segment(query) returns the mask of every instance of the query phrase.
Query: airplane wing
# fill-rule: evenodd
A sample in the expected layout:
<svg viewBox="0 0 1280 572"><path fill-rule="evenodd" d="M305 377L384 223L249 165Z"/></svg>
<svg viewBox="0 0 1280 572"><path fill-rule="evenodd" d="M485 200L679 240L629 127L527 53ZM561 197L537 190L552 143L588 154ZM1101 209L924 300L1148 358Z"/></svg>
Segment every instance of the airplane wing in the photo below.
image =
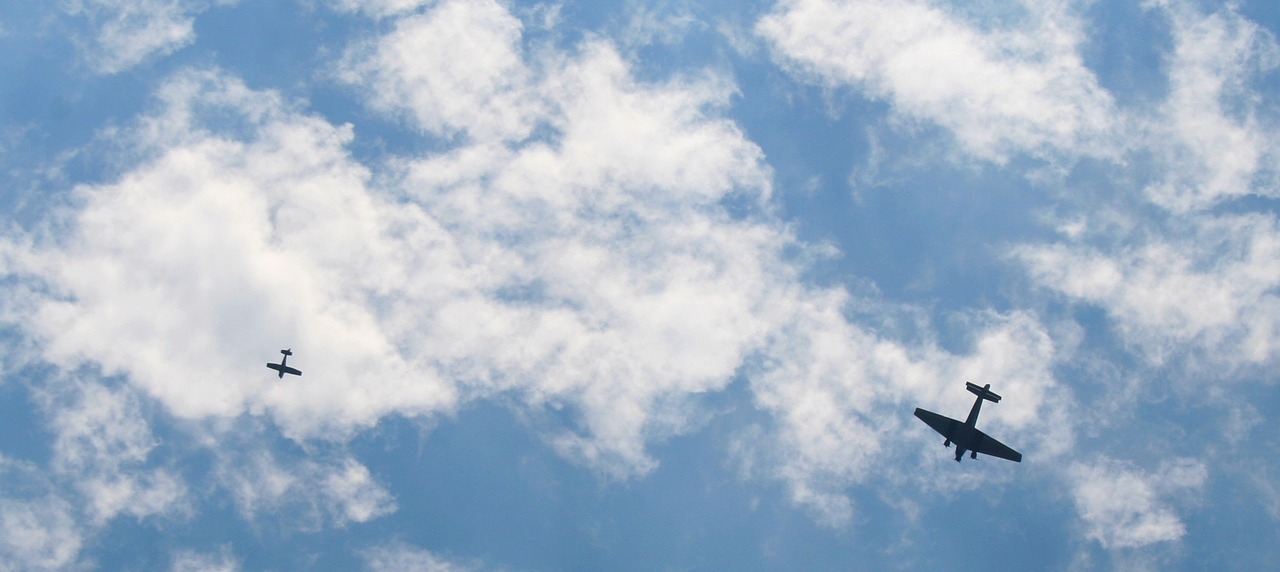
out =
<svg viewBox="0 0 1280 572"><path fill-rule="evenodd" d="M301 376L302 372L294 368L286 366L282 366L281 364L268 363L266 364L268 368L288 374L296 375Z"/></svg>
<svg viewBox="0 0 1280 572"><path fill-rule="evenodd" d="M979 438L973 447L978 453L1010 460L1016 462L1020 462L1022 458L1021 454L998 441L990 437L981 431L976 431Z"/></svg>
<svg viewBox="0 0 1280 572"><path fill-rule="evenodd" d="M962 424L958 421L920 408L916 408L914 414L918 418L922 420L937 432L945 437L950 438L953 427Z"/></svg>

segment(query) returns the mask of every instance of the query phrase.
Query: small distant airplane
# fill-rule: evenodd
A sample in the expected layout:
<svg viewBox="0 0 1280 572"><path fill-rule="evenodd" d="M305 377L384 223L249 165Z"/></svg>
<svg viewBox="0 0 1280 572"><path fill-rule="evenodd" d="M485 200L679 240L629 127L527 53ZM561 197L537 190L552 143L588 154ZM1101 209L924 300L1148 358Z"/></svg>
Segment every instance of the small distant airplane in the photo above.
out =
<svg viewBox="0 0 1280 572"><path fill-rule="evenodd" d="M291 349L284 349L280 351L284 355L280 364L269 363L265 365L269 368L279 372L278 378L282 378L286 374L302 376L302 371L286 365L288 357L292 355Z"/></svg>
<svg viewBox="0 0 1280 572"><path fill-rule="evenodd" d="M914 414L937 432L945 437L944 446L949 447L954 442L956 446L955 461L960 462L966 450L970 452L970 459L976 459L978 453L1018 462L1023 458L1021 454L987 435L975 427L983 400L987 400L998 403L1002 398L990 390L990 384L981 387L966 381L967 390L978 396L966 420L962 422L916 407Z"/></svg>

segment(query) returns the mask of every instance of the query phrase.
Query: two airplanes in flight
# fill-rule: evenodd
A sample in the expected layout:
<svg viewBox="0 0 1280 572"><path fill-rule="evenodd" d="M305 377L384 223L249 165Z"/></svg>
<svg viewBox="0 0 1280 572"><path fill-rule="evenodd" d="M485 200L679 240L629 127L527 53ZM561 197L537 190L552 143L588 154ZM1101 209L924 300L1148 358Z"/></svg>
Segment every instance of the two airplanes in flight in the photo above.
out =
<svg viewBox="0 0 1280 572"><path fill-rule="evenodd" d="M976 423L983 401L999 402L1001 397L990 390L990 384L981 387L966 381L967 390L978 396L974 403L968 416L963 422L920 408L915 409L914 415L923 421L945 438L944 446L956 445L955 461L960 462L966 452L970 452L970 459L976 459L979 453L1019 462L1023 455L976 428ZM292 355L291 349L281 349L282 358L279 364L269 363L265 366L278 372L278 377L282 379L287 374L301 376L301 371L287 365L287 358Z"/></svg>

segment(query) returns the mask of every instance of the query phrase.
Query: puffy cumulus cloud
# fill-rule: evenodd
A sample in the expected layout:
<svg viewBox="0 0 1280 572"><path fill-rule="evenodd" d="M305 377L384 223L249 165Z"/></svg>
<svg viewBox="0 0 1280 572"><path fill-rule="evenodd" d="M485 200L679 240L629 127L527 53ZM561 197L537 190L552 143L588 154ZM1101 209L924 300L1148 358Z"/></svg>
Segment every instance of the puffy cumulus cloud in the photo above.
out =
<svg viewBox="0 0 1280 572"><path fill-rule="evenodd" d="M112 183L79 187L57 229L4 241L4 267L31 286L9 317L40 342L46 360L66 367L95 363L108 375L119 374L180 417L271 413L290 437L343 436L392 412L410 416L451 410L461 399L515 389L537 407L576 407L581 426L554 439L564 452L620 475L650 468L643 441L681 428L682 416L654 416L655 405L727 385L743 355L763 335L769 292L788 235L772 226L729 217L717 202L732 192L761 196L768 190L760 153L733 124L709 113L728 99L730 88L711 77L647 86L632 80L624 61L606 44L589 44L575 57L553 56L556 66L514 99L539 99L547 110L528 118L556 131L556 140L521 145L512 138L464 144L443 154L407 160L402 179L389 189L370 188L370 174L344 151L353 130L298 113L272 94L256 92L217 72L184 72L160 90L161 109L121 139L144 158ZM428 19L477 35L509 14L474 2L453 2L406 20ZM281 382L265 374L263 349L293 346L305 377ZM465 77L474 66L461 54L444 76ZM414 41L400 24L380 43ZM505 94L513 87L490 82L477 88ZM498 128L491 136L522 137Z"/></svg>
<svg viewBox="0 0 1280 572"><path fill-rule="evenodd" d="M483 566L453 562L440 556L397 541L366 550L362 553L365 565L371 572L413 571L418 572L465 572L473 570L484 570Z"/></svg>
<svg viewBox="0 0 1280 572"><path fill-rule="evenodd" d="M411 416L451 411L459 401L512 391L533 408L570 409L574 424L550 438L566 454L618 477L652 468L644 443L685 428L684 397L722 388L778 317L770 313L771 299L797 272L782 260L791 236L767 221L732 218L718 202L734 193L763 202L769 182L759 151L733 124L714 115L733 90L715 77L679 78L658 86L636 82L616 50L604 43L587 43L573 56L553 53L536 60L518 51L520 23L494 2L447 2L397 21L390 32L348 56L349 74L368 74L377 92L397 96L372 105L418 118L425 129L472 134L439 154L405 158L381 187L345 150L353 131L298 112L272 93L255 92L218 72L181 73L160 91L161 109L121 137L142 159L111 184L80 186L55 230L9 239L1 251L7 272L25 276L28 288L10 317L42 345L45 360L70 367L90 363L127 380L182 418L270 413L290 438L344 437L390 413ZM385 59L383 53L418 53L440 31L492 39L496 24L499 54L465 49L445 58ZM264 349L291 345L304 378L277 381L263 367ZM524 127L505 128L504 101L535 102L515 113ZM482 105L425 115L439 97ZM245 493L245 508L290 488L285 475L276 494ZM526 142L533 124L551 135ZM462 83L439 92L438 78Z"/></svg>
<svg viewBox="0 0 1280 572"><path fill-rule="evenodd" d="M1081 18L1068 2L1011 3L1002 24L970 23L964 15L926 0L784 0L756 24L756 32L772 45L779 60L796 71L832 87L850 86L891 103L897 114L938 124L953 133L969 154L998 162L1020 152L1115 156L1120 149L1110 138L1120 128L1112 100L1083 62L1077 47L1085 40Z"/></svg>
<svg viewBox="0 0 1280 572"><path fill-rule="evenodd" d="M635 82L626 63L610 44L588 41L574 58L554 53L535 61L515 60L519 67L500 74L505 78L523 78L521 91L511 96L512 85L492 83L477 101L524 101L520 125L495 130L467 119L455 123L473 137L444 153L404 161L401 187L446 229L462 258L475 262L466 272L479 289L440 294L439 305L404 309L403 320L417 326L412 345L431 348L449 377L491 390L516 389L537 407L576 406L578 430L553 436L552 443L563 452L619 477L654 466L644 451L645 440L681 430L685 417L659 413L678 406L685 395L722 388L769 327L768 293L793 277L780 257L791 239L785 232L761 221L731 219L718 203L731 193L761 201L768 193L768 171L760 164L760 152L734 125L707 112L726 103L732 88L714 77L678 79L661 86ZM350 72L367 74L370 85L407 85L430 95L434 88L407 81L416 77L468 77L468 63L454 57L389 63L376 54L405 52L411 26L486 27L489 20L508 21L509 14L477 22L472 12L502 12L475 2L461 2L408 18L370 49L367 60L349 60ZM417 112L417 98L405 96L391 112ZM536 125L550 135L526 141L528 130Z"/></svg>
<svg viewBox="0 0 1280 572"><path fill-rule="evenodd" d="M1047 433L1054 383L1046 371L1055 351L1040 327L1023 313L982 318L969 356L882 339L846 320L847 293L802 285L803 245L769 212L770 174L757 147L722 112L735 90L715 74L674 77L662 83L639 82L613 44L589 38L569 53L550 48L524 49L520 22L495 1L454 0L400 16L383 33L345 54L338 75L366 87L369 104L441 139L437 151L395 159L376 177L345 150L354 130L305 114L273 93L256 91L217 71L182 72L159 90L159 110L117 136L136 161L111 182L83 186L46 228L0 240L0 267L21 286L3 315L37 344L45 361L70 369L89 364L121 379L180 418L267 416L290 438L342 440L392 414L409 417L445 414L467 401L498 396L527 410L560 412L547 438L561 453L616 478L640 475L656 466L646 445L693 426L693 396L721 390L745 371L761 407L777 418L778 437L761 442L762 473L790 483L796 500L814 508L840 501L843 488L876 474L869 452L885 451L909 416L880 414L876 408L951 403L943 391L967 376L1016 380L1000 388L1012 405L993 409L991 425ZM365 521L394 509L394 503L363 466L342 452L314 460L286 460L260 447L233 447L212 437L219 481L248 519L267 512L298 514L307 527ZM303 377L277 380L261 365L279 347L292 346ZM909 434L923 446L926 427ZM462 44L436 45L442 35ZM726 201L744 207L731 216Z"/></svg>
<svg viewBox="0 0 1280 572"><path fill-rule="evenodd" d="M72 0L61 4L70 15L87 17L96 31L95 45L86 50L85 56L100 72L112 74L126 70L153 56L169 54L194 41L194 16L215 4L232 4L237 0Z"/></svg>
<svg viewBox="0 0 1280 572"><path fill-rule="evenodd" d="M112 390L93 382L80 382L67 389L45 389L45 407L51 411L51 428L54 433L52 468L56 474L74 483L76 488L87 500L86 511L94 524L99 526L118 515L125 514L138 518L184 510L187 491L183 480L171 470L147 467L146 462L151 452L158 444L132 396L125 390Z"/></svg>
<svg viewBox="0 0 1280 572"><path fill-rule="evenodd" d="M962 381L990 382L1006 400L983 409L983 429L996 436L1017 435L1018 441L1005 443L1025 451L1036 451L1027 456L1026 463L1049 462L1071 448L1073 430L1068 414L1072 400L1051 374L1059 350L1043 327L1030 314L988 315L975 319L972 346L967 354L953 354L931 344L912 346L880 338L850 325L841 316L842 299L835 295L802 309L792 329L776 337L768 360L751 380L758 406L775 414L777 428L767 450L739 444L736 452L751 464L749 471L770 473L786 482L794 501L810 509L823 524L840 527L850 521L854 508L846 489L878 479L925 489L940 486L974 487L987 476L934 478L938 469L950 459L936 435L910 416L913 407L920 406L953 417L963 417L967 393L960 391Z"/></svg>
<svg viewBox="0 0 1280 572"><path fill-rule="evenodd" d="M328 428L371 424L390 410L412 414L451 406L455 390L437 378L424 355L400 352L379 323L392 310L379 300L413 280L426 292L436 285L430 277L448 268L424 260L444 238L419 209L378 198L365 187L367 172L349 159L341 146L352 137L350 129L288 112L273 95L252 93L241 84L214 73L188 73L173 80L161 95L170 105L137 129L138 151L151 157L111 184L78 188L65 232L41 237L29 249L9 243L8 269L38 278L42 294L25 298L23 328L43 344L45 360L70 367L94 363L108 375L120 374L180 417L233 416L247 410L276 413L292 435L314 435ZM276 382L262 366L276 347L302 347L294 362L306 372L306 383ZM217 135L202 127L207 115L220 113L237 122L246 140Z"/></svg>
<svg viewBox="0 0 1280 572"><path fill-rule="evenodd" d="M1185 526L1167 500L1195 493L1202 489L1207 479L1207 470L1202 463L1188 459L1176 459L1163 463L1155 472L1146 472L1119 461L1104 458L1094 463L1079 463L1073 466L1070 477L1073 482L1072 494L1087 537L1098 542L1106 549L1136 548L1180 539L1185 533Z"/></svg>
<svg viewBox="0 0 1280 572"><path fill-rule="evenodd" d="M1215 13L1204 14L1191 2L1168 0L1156 3L1170 19L1174 44L1166 62L1171 92L1150 125L1151 148L1162 161L1162 173L1146 192L1153 202L1176 213L1206 208L1231 198L1254 194L1276 196L1280 191L1275 185L1278 126L1259 115L1260 98L1251 81L1280 63L1280 50L1272 33L1242 16L1230 5Z"/></svg>
<svg viewBox="0 0 1280 572"><path fill-rule="evenodd" d="M346 80L365 87L370 101L377 108L401 112L409 117L424 131L446 135L462 133L477 139L520 137L530 132L537 112L528 84L530 72L523 59L521 49L522 23L499 3L491 0L446 1L423 13L398 19L393 30L385 36L350 50L340 73Z"/></svg>
<svg viewBox="0 0 1280 572"><path fill-rule="evenodd" d="M259 446L247 445L242 447L226 446L218 448L215 474L219 485L230 493L242 517L250 521L258 521L263 514L270 514L277 525L305 530L317 530L327 527L343 527L351 523L363 523L396 511L396 505L391 495L375 481L367 468L348 455L328 455L302 459L280 459L277 453ZM290 515L282 523L279 515Z"/></svg>
<svg viewBox="0 0 1280 572"><path fill-rule="evenodd" d="M1157 234L1133 238L1133 243L1109 250L1080 242L1020 247L1014 251L1038 284L1073 299L1105 308L1124 339L1136 346L1153 363L1160 364L1177 355L1213 366L1219 373L1230 373L1234 366L1256 365L1274 362L1280 343L1280 301L1275 292L1280 283L1280 229L1274 215L1247 214L1194 219L1165 236Z"/></svg>

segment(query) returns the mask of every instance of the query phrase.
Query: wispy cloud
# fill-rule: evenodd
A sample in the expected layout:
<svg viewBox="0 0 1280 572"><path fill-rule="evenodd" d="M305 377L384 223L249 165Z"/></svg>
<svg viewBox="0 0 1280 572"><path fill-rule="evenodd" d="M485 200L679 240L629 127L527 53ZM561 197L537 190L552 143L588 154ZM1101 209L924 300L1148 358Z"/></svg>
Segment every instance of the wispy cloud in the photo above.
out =
<svg viewBox="0 0 1280 572"><path fill-rule="evenodd" d="M1252 194L1276 196L1280 191L1276 185L1277 127L1273 120L1264 119L1259 112L1260 101L1251 81L1280 63L1280 50L1272 33L1243 17L1231 6L1207 14L1192 2L1173 0L1153 3L1169 18L1175 43L1166 63L1172 91L1150 128L1151 145L1162 161L1163 174L1146 191L1154 203L1177 213L1205 209L1230 199Z"/></svg>
<svg viewBox="0 0 1280 572"><path fill-rule="evenodd" d="M1082 155L1112 157L1119 151L1111 135L1120 129L1110 95L1102 89L1079 55L1079 45L1086 40L1081 19L1069 3L1055 2L1021 4L1002 23L981 26L968 22L962 14L926 1L890 0L835 2L828 0L785 0L758 23L755 31L770 42L780 62L801 76L835 88L852 87L873 98L887 100L903 118L934 123L950 131L968 154L1001 163L1017 153Z"/></svg>
<svg viewBox="0 0 1280 572"><path fill-rule="evenodd" d="M1137 548L1157 543L1175 541L1186 535L1185 526L1170 504L1170 500L1198 492L1204 487L1207 479L1207 469L1203 463L1189 459L1173 459L1162 464L1156 471L1146 472L1112 459L1104 459L1090 464L1078 464L1072 468L1073 496L1086 530L1084 535L1109 549Z"/></svg>
<svg viewBox="0 0 1280 572"><path fill-rule="evenodd" d="M1063 227L1065 240L1055 244L1019 246L1013 251L1039 285L1072 299L1105 308L1124 339L1151 363L1162 364L1175 356L1183 364L1205 363L1225 375L1274 360L1278 327L1268 310L1276 305L1277 267L1276 222L1273 214L1244 206L1220 213L1213 208L1249 195L1275 196L1274 170L1264 158L1276 155L1277 126L1268 123L1260 107L1269 103L1251 86L1276 61L1277 48L1272 35L1239 15L1231 6L1207 13L1187 2L1153 3L1153 16L1168 17L1175 45L1165 61L1172 89L1156 113L1140 117L1147 135L1135 143L1133 164L1117 168L1115 199L1107 208L1088 207ZM1144 153L1156 158L1153 163L1139 158Z"/></svg>
<svg viewBox="0 0 1280 572"><path fill-rule="evenodd" d="M1046 181L1026 172L1028 180L1054 199L1059 240L1015 246L1010 250L1038 287L1071 301L1102 308L1121 342L1146 364L1184 369L1177 379L1212 373L1215 380L1241 378L1276 360L1276 218L1237 199L1276 195L1274 99L1257 87L1278 60L1273 34L1242 16L1235 6L1212 8L1177 0L1144 4L1145 16L1168 22L1173 46L1163 59L1170 92L1154 109L1117 106L1079 55L1089 36L1088 14L1070 3L1011 3L998 19L978 7L965 8L924 1L867 1L785 0L757 23L756 32L773 46L774 58L801 80L887 102L897 118L942 126L968 160L1001 162L1021 154L1070 165L1089 164L1072 176ZM1118 462L1078 469L1077 504L1090 536L1107 546L1139 546L1181 537L1183 524L1164 502L1163 475L1137 472ZM809 458L793 453L794 462L820 467L850 451L874 447L874 428L822 422L842 406L837 396L853 388L814 394L798 390L789 393L809 428L798 432L788 452L849 435ZM823 514L848 514L839 496L821 496L821 486L836 490L868 478L855 472L839 473L857 463L845 462L795 493L829 507ZM1100 496L1106 482L1133 489L1126 501ZM1109 175L1104 183L1091 179L1085 172L1095 168ZM1033 344L1010 351L1013 355L1037 355ZM938 355L916 375L952 358ZM1000 378L1027 378L1026 372L1003 371ZM832 379L860 379L845 371ZM844 341L830 347L858 347Z"/></svg>
<svg viewBox="0 0 1280 572"><path fill-rule="evenodd" d="M396 504L390 493L375 481L367 468L351 457L343 455L333 458L282 459L275 453L265 448L249 445L249 450L239 450L234 446L220 447L217 452L216 479L221 487L231 494L242 517L251 522L258 522L268 514L267 526L310 531L333 527L340 528L353 523L361 523L395 512ZM282 519L278 517L288 514L290 518Z"/></svg>
<svg viewBox="0 0 1280 572"><path fill-rule="evenodd" d="M48 390L43 397L51 413L52 429L55 434L52 467L56 473L71 481L88 502L88 512L94 524L99 526L121 514L141 518L154 515L181 513L188 504L187 490L182 478L168 468L147 466L148 456L158 444L128 389L112 390L91 381L81 381L67 387Z"/></svg>
<svg viewBox="0 0 1280 572"><path fill-rule="evenodd" d="M488 569L474 563L463 563L455 562L426 550L419 549L399 541L395 541L383 545L368 549L363 552L365 566L372 572L414 571L419 572L464 572Z"/></svg>
<svg viewBox="0 0 1280 572"><path fill-rule="evenodd" d="M844 322L838 302L805 310L810 323L801 322L777 337L771 366L751 379L758 406L775 414L777 428L759 438L763 446L737 451L747 456L753 470L782 480L788 485L793 500L810 509L822 523L839 527L849 522L855 511L845 489L874 481L921 490L976 487L984 478L944 476L938 471L948 458L933 448L935 435L908 414L915 405L954 415L966 395L958 384L964 380L1000 380L999 392L1009 399L997 407L986 408L983 419L992 435L1019 434L1014 445L1036 453L1027 463L1049 462L1072 448L1074 428L1067 415L1072 403L1052 374L1053 363L1058 359L1053 341L1035 319L1026 314L984 316L977 320L970 353L957 355L928 344L914 346L878 338Z"/></svg>
<svg viewBox="0 0 1280 572"><path fill-rule="evenodd" d="M113 74L126 70L152 57L167 55L195 41L194 17L214 4L232 4L237 0L71 0L62 4L69 15L87 18L95 36L92 45L83 50L85 58L102 73Z"/></svg>
<svg viewBox="0 0 1280 572"><path fill-rule="evenodd" d="M7 486L0 493L0 566L7 570L40 569L71 569L78 561L81 548L85 542L85 531L72 504L54 491L54 485L39 468L29 463L0 457L0 477Z"/></svg>
<svg viewBox="0 0 1280 572"><path fill-rule="evenodd" d="M219 551L210 553L187 550L176 552L173 556L170 571L175 572L234 572L241 569L238 561L231 552L229 546L223 545Z"/></svg>
<svg viewBox="0 0 1280 572"><path fill-rule="evenodd" d="M1126 245L1105 249L1071 242L1049 246L1023 246L1014 251L1036 282L1073 299L1107 308L1121 335L1155 365L1177 358L1184 365L1203 363L1224 375L1243 366L1270 363L1275 359L1280 326L1271 310L1280 305L1275 293L1280 262L1280 244L1276 241L1277 224L1273 216L1255 214L1204 218L1166 227L1170 234L1142 233Z"/></svg>
<svg viewBox="0 0 1280 572"><path fill-rule="evenodd" d="M432 4L434 0L327 0L329 4L340 10L355 12L361 12L369 16L377 18L386 18L404 14Z"/></svg>

